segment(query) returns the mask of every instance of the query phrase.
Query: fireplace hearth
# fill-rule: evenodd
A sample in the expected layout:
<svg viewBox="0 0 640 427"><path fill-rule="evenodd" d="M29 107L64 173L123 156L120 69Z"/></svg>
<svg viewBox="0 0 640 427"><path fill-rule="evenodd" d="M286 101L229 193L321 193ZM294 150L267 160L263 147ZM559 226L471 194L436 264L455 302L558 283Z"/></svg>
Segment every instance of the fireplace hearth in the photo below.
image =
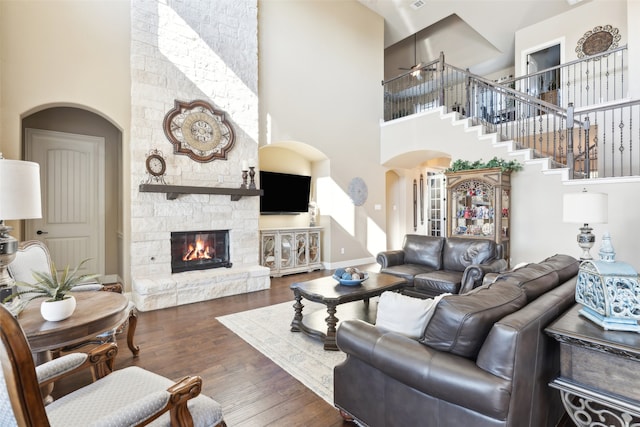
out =
<svg viewBox="0 0 640 427"><path fill-rule="evenodd" d="M183 231L171 233L171 267L172 273L177 273L195 270L201 270L224 267L229 268L232 266L229 254L229 230L206 230L204 231Z"/></svg>

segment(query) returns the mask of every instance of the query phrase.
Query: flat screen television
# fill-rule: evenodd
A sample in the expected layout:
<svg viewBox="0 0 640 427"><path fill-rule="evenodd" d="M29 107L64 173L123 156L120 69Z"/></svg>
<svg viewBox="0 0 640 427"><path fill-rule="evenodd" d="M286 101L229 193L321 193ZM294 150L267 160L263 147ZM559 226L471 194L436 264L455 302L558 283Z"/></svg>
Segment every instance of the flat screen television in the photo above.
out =
<svg viewBox="0 0 640 427"><path fill-rule="evenodd" d="M263 191L263 195L260 198L260 214L296 214L308 212L310 193L311 177L308 176L265 171L260 171L260 187Z"/></svg>

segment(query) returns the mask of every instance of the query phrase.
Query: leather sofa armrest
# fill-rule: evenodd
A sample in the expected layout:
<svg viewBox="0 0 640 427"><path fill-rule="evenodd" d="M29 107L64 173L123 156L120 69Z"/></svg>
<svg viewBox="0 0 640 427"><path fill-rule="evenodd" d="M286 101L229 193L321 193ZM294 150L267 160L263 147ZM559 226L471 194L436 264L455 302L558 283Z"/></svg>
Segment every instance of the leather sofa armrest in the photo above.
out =
<svg viewBox="0 0 640 427"><path fill-rule="evenodd" d="M396 265L400 265L404 264L404 250L393 250L391 251L386 251L378 253L376 260L379 265L380 263L381 268L385 268Z"/></svg>
<svg viewBox="0 0 640 427"><path fill-rule="evenodd" d="M351 354L367 363L371 363L374 350L377 340L386 332L381 328L377 328L373 325L361 320L353 319L341 322L340 326L337 330L336 337L336 343L339 349L347 354Z"/></svg>
<svg viewBox="0 0 640 427"><path fill-rule="evenodd" d="M499 273L505 271L507 267L507 261L504 259L498 259L486 264L474 264L467 267L464 272L461 281L460 294L464 294L481 285L486 274L493 273Z"/></svg>
<svg viewBox="0 0 640 427"><path fill-rule="evenodd" d="M492 417L502 419L506 416L506 412L511 394L509 381L491 374L479 368L474 361L449 353L433 349L405 336L382 329L358 320L349 320L342 322L337 332L337 346L350 357L355 357L388 375L398 381L435 398L474 410Z"/></svg>

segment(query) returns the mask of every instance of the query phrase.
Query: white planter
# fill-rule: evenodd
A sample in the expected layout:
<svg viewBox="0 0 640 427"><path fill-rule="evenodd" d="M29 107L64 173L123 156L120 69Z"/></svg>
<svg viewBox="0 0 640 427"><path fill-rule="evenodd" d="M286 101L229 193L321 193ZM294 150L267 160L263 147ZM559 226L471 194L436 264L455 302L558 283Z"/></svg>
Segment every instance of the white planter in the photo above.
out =
<svg viewBox="0 0 640 427"><path fill-rule="evenodd" d="M71 316L76 308L76 300L74 296L67 296L66 298L60 301L43 301L41 304L41 314L44 319L48 321L61 321Z"/></svg>

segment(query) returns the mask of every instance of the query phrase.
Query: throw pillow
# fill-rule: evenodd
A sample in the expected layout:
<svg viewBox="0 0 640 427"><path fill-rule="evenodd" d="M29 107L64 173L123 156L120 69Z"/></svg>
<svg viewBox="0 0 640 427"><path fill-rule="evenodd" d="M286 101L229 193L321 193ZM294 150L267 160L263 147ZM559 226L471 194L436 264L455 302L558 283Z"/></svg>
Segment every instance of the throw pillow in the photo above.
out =
<svg viewBox="0 0 640 427"><path fill-rule="evenodd" d="M401 334L413 339L418 339L422 334L433 313L435 307L444 294L431 299L424 299L411 297L394 292L387 291L382 293L379 299L377 311L376 326Z"/></svg>

